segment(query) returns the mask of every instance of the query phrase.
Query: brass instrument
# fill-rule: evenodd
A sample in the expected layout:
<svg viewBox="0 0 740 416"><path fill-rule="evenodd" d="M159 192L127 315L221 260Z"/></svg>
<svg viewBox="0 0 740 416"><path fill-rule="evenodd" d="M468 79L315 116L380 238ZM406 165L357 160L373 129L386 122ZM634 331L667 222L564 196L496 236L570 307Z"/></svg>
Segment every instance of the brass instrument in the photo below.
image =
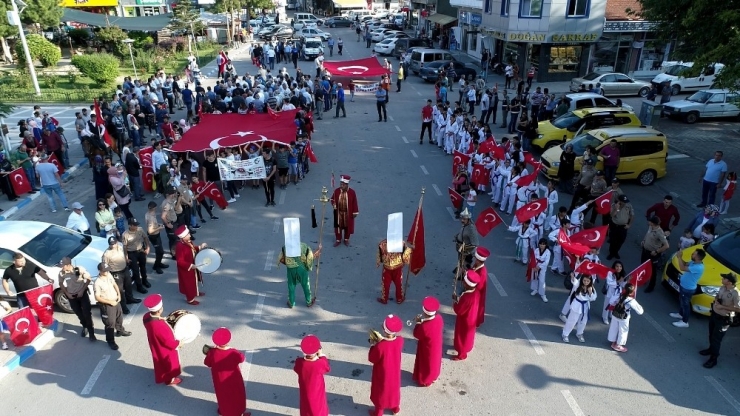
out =
<svg viewBox="0 0 740 416"><path fill-rule="evenodd" d="M381 333L371 328L368 332L368 337L369 335L368 342L372 345L374 345L381 341L385 339Z"/></svg>
<svg viewBox="0 0 740 416"><path fill-rule="evenodd" d="M202 349L203 354L206 355L207 355L210 350L216 347L205 344Z"/></svg>
<svg viewBox="0 0 740 416"><path fill-rule="evenodd" d="M420 323L423 322L422 319L422 315L420 314L418 314L415 318L414 320L407 320L406 323L407 326L412 326L416 324L416 323Z"/></svg>

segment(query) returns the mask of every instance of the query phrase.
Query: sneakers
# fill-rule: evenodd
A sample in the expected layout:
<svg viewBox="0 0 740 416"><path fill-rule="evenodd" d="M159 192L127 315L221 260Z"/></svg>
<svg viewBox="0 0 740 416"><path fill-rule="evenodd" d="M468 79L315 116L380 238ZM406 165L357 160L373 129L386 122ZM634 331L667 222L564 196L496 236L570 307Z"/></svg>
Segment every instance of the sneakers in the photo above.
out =
<svg viewBox="0 0 740 416"><path fill-rule="evenodd" d="M610 323L608 319L603 319L603 323L606 325L609 325Z"/></svg>
<svg viewBox="0 0 740 416"><path fill-rule="evenodd" d="M213 220L219 220L219 217L215 216L211 216L210 219Z"/></svg>
<svg viewBox="0 0 740 416"><path fill-rule="evenodd" d="M569 343L569 337L564 335L562 337L563 342L568 343Z"/></svg>
<svg viewBox="0 0 740 416"><path fill-rule="evenodd" d="M676 321L678 322L673 322L673 326L681 328L688 328L689 326L690 325L686 322L680 321Z"/></svg>
<svg viewBox="0 0 740 416"><path fill-rule="evenodd" d="M56 213L58 211L56 209L52 209L51 211L52 213Z"/></svg>
<svg viewBox="0 0 740 416"><path fill-rule="evenodd" d="M677 319L682 319L682 315L679 313L671 313L668 315L672 318Z"/></svg>
<svg viewBox="0 0 740 416"><path fill-rule="evenodd" d="M235 196L236 198L240 198L240 194L235 194Z"/></svg>
<svg viewBox="0 0 740 416"><path fill-rule="evenodd" d="M625 353L623 352L627 352L627 348L626 347L615 344L612 344L612 349L618 352Z"/></svg>
<svg viewBox="0 0 740 416"><path fill-rule="evenodd" d="M200 229L201 227L201 226L197 224L191 227L193 229Z"/></svg>
<svg viewBox="0 0 740 416"><path fill-rule="evenodd" d="M535 291L534 289L530 294L531 296L535 296L537 293L536 289Z"/></svg>
<svg viewBox="0 0 740 416"><path fill-rule="evenodd" d="M9 348L7 342L3 342L2 345L2 349L4 350L8 350Z"/></svg>
<svg viewBox="0 0 740 416"><path fill-rule="evenodd" d="M70 210L67 206L66 208L65 206L64 211L69 212Z"/></svg>
<svg viewBox="0 0 740 416"><path fill-rule="evenodd" d="M544 303L548 303L548 300L546 296L544 295L542 295L541 298Z"/></svg>
<svg viewBox="0 0 740 416"><path fill-rule="evenodd" d="M227 203L235 203L236 201L236 199L234 198L232 198L228 200Z"/></svg>
<svg viewBox="0 0 740 416"><path fill-rule="evenodd" d="M559 316L559 318L563 323L567 322L567 316L561 313Z"/></svg>
<svg viewBox="0 0 740 416"><path fill-rule="evenodd" d="M576 336L579 342L584 343L585 343L585 339L583 335L581 334L576 334Z"/></svg>

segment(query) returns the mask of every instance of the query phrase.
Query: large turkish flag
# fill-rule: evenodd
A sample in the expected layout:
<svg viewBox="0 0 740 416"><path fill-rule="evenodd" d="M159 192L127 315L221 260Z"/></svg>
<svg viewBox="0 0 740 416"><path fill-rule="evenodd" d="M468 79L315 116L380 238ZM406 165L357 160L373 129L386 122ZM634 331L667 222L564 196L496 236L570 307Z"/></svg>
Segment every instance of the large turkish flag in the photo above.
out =
<svg viewBox="0 0 740 416"><path fill-rule="evenodd" d="M143 187L146 192L154 192L154 181L155 173L153 169L152 163L152 159L153 147L149 146L140 149L139 155L142 168L142 177Z"/></svg>
<svg viewBox="0 0 740 416"><path fill-rule="evenodd" d="M43 326L50 326L53 322L53 285L48 284L43 286L42 286L26 291L25 294L30 305L38 317Z"/></svg>
<svg viewBox="0 0 740 416"><path fill-rule="evenodd" d="M33 190L32 189L30 183L24 171L21 167L11 172L8 175L12 185L15 194L19 196L27 193Z"/></svg>

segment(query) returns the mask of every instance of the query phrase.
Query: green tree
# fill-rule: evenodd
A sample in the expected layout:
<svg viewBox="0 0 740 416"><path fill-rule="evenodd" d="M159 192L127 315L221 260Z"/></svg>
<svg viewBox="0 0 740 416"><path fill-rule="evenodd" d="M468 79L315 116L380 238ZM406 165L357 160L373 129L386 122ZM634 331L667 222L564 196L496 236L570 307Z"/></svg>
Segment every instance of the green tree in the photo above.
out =
<svg viewBox="0 0 740 416"><path fill-rule="evenodd" d="M169 26L173 30L179 30L189 34L200 35L204 32L206 27L199 19L200 13L194 9L190 2L183 2L176 5L172 4L173 10Z"/></svg>
<svg viewBox="0 0 740 416"><path fill-rule="evenodd" d="M734 89L740 84L740 62L737 58L737 52L740 48L740 29L737 24L740 19L740 3L723 0L638 0L642 10L627 10L628 12L645 20L656 23L655 31L663 42L676 41L670 58L686 61L693 61L694 65L685 75L697 76L708 65L719 62L726 65L716 79L717 84L723 87Z"/></svg>
<svg viewBox="0 0 740 416"><path fill-rule="evenodd" d="M120 57L128 54L128 49L122 41L128 37L127 33L117 26L102 27L96 34L97 39L103 44L107 51L114 53Z"/></svg>
<svg viewBox="0 0 740 416"><path fill-rule="evenodd" d="M13 62L13 58L12 51L7 42L7 38L17 35L18 31L16 26L11 26L5 18L0 18L0 45L2 48L2 52L3 60L9 63ZM2 0L0 3L0 16L6 16L7 11L13 10L11 4L10 6L9 0Z"/></svg>
<svg viewBox="0 0 740 416"><path fill-rule="evenodd" d="M50 27L57 27L62 19L63 11L58 0L23 0L28 5L21 14L21 21L25 24L29 25L34 24L39 25L41 30ZM2 0L5 2L9 2L9 0Z"/></svg>

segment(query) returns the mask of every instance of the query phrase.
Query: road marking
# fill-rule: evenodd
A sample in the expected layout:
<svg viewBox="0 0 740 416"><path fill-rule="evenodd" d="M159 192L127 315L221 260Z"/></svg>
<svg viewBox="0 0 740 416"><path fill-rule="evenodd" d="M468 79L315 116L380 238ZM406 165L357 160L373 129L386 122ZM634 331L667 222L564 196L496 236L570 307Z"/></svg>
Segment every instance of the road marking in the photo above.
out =
<svg viewBox="0 0 740 416"><path fill-rule="evenodd" d="M676 341L665 329L660 326L658 322L647 313L644 313L642 316L670 343L675 343Z"/></svg>
<svg viewBox="0 0 740 416"><path fill-rule="evenodd" d="M710 376L705 376L705 379L721 394L730 405L734 407L736 411L740 412L740 403L722 386L719 383L714 377Z"/></svg>
<svg viewBox="0 0 740 416"><path fill-rule="evenodd" d="M264 303L266 296L265 294L261 293L258 295L258 299L253 315L253 320L258 321L261 319L262 311L263 311Z"/></svg>
<svg viewBox="0 0 740 416"><path fill-rule="evenodd" d="M251 367L251 365L254 353L254 350L246 350L245 353L245 364L241 368L241 372L246 385L247 381L248 383ZM265 294L260 293L258 296L258 299L253 316L253 320L258 321L261 319L262 311L264 306Z"/></svg>
<svg viewBox="0 0 740 416"><path fill-rule="evenodd" d="M401 128L397 125L395 125L395 128L398 129L396 130L400 132L401 130Z"/></svg>
<svg viewBox="0 0 740 416"><path fill-rule="evenodd" d="M403 139L404 143L408 144L409 143L408 139L404 136L402 136L402 141Z"/></svg>
<svg viewBox="0 0 740 416"><path fill-rule="evenodd" d="M436 184L432 184L433 189L434 189L437 194L437 195L441 197L443 195L441 191L437 185Z"/></svg>
<svg viewBox="0 0 740 416"><path fill-rule="evenodd" d="M421 96L423 95L421 93L417 91L417 93L420 97Z"/></svg>
<svg viewBox="0 0 740 416"><path fill-rule="evenodd" d="M447 211L448 211L453 220L457 220L457 218L455 218L455 213L452 207L447 207Z"/></svg>
<svg viewBox="0 0 740 416"><path fill-rule="evenodd" d="M284 204L287 192L286 191L282 191L280 196L279 199L279 205L283 205Z"/></svg>
<svg viewBox="0 0 740 416"><path fill-rule="evenodd" d="M429 175L429 173L425 167L426 166L422 165L420 167L423 172L425 175Z"/></svg>
<svg viewBox="0 0 740 416"><path fill-rule="evenodd" d="M691 156L684 154L673 154L667 156L667 160L688 158Z"/></svg>
<svg viewBox="0 0 740 416"><path fill-rule="evenodd" d="M87 395L89 394L102 373L109 360L111 356L109 355L104 355L103 357L97 365L94 370L83 389L81 392L81 395Z"/></svg>
<svg viewBox="0 0 740 416"><path fill-rule="evenodd" d="M569 390L561 390L561 393L565 399L571 409L576 416L585 416L585 414L581 409L572 395Z"/></svg>
<svg viewBox="0 0 740 416"><path fill-rule="evenodd" d="M125 326L128 326L131 322L136 314L141 304L141 302L134 305L134 306L130 308L130 312L123 322Z"/></svg>
<svg viewBox="0 0 740 416"><path fill-rule="evenodd" d="M391 116L387 117L391 120L390 121L394 122L395 121L393 117Z"/></svg>
<svg viewBox="0 0 740 416"><path fill-rule="evenodd" d="M277 233L279 231L280 227L280 219L278 218L277 217L274 221L273 229L273 233Z"/></svg>
<svg viewBox="0 0 740 416"><path fill-rule="evenodd" d="M544 355L545 353L540 344L526 323L518 322L520 327L524 333L528 340L530 344L535 350L536 354L540 356Z"/></svg>
<svg viewBox="0 0 740 416"><path fill-rule="evenodd" d="M270 271L272 266L273 260L272 261L274 254L274 250L269 250L267 254L266 260L264 268L265 271Z"/></svg>
<svg viewBox="0 0 740 416"><path fill-rule="evenodd" d="M414 158L418 158L418 157L417 153L413 150L411 150L411 153Z"/></svg>
<svg viewBox="0 0 740 416"><path fill-rule="evenodd" d="M502 285L501 285L499 281L493 273L488 273L488 276L496 289L502 297L506 297L508 296Z"/></svg>

